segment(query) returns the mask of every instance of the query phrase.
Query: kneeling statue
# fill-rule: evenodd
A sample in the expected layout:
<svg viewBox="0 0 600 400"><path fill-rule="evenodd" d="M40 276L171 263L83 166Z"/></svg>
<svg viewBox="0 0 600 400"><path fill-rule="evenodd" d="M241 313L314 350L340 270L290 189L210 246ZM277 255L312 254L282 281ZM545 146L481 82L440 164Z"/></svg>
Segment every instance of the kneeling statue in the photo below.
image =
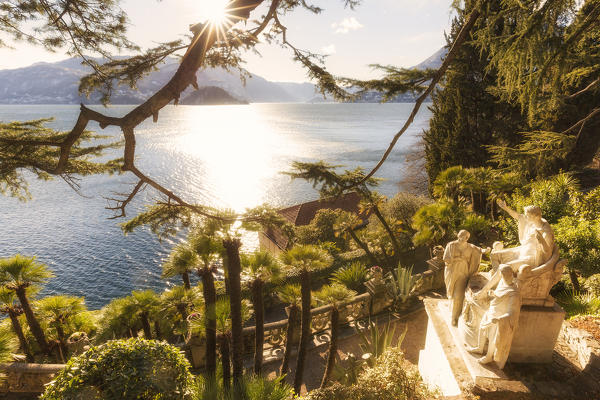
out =
<svg viewBox="0 0 600 400"><path fill-rule="evenodd" d="M515 280L514 273L510 265L503 264L498 268L502 278L496 289L487 293L491 299L489 308L485 313L481 321L479 333L478 346L473 348L467 346L467 350L474 353L483 354L487 341L487 351L485 355L478 360L481 364L486 364L494 361L501 370L504 366L508 357L514 333L518 324L521 305L519 289Z"/></svg>

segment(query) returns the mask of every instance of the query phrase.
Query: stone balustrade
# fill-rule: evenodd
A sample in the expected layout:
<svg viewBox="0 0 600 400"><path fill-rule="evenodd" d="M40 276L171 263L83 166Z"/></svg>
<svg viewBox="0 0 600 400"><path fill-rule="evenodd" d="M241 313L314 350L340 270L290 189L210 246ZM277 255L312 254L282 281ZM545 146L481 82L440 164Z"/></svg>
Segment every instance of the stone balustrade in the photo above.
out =
<svg viewBox="0 0 600 400"><path fill-rule="evenodd" d="M55 374L63 368L64 364L31 364L18 362L10 364L0 364L0 371L5 374L7 378L0 382L0 393L38 393L43 392L44 386L54 378ZM392 300L384 294L380 296L368 292L357 296L340 306L340 323L354 323L371 315L379 313L391 304ZM265 324L265 361L270 357L278 357L282 354L286 339L288 319L278 321ZM331 304L311 309L312 319L311 328L313 334L317 339L326 337L330 322ZM427 271L415 275L418 285L415 289L415 294L422 293L439 287L439 272ZM193 336L188 343L193 367L198 368L203 367L205 354L205 341ZM252 354L254 350L255 326L244 328L244 349L247 354ZM296 325L295 342L299 340L300 324L298 313L298 320ZM443 269L441 281L443 286Z"/></svg>

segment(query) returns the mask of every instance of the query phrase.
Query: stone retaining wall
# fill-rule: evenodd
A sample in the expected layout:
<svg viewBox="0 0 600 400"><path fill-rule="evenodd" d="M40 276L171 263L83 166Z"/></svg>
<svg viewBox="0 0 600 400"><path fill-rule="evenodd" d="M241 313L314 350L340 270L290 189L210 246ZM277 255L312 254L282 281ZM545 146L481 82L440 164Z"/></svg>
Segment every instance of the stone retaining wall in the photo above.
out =
<svg viewBox="0 0 600 400"><path fill-rule="evenodd" d="M42 393L45 389L44 385L53 380L55 374L59 372L65 366L62 364L38 364L17 362L9 364L0 364L0 371L7 377L0 381L0 392L5 393Z"/></svg>
<svg viewBox="0 0 600 400"><path fill-rule="evenodd" d="M571 350L576 354L579 368L583 371L592 373L600 382L600 343L594 339L592 335L587 332L570 325L568 321L564 321L562 327L559 337L559 340L561 340L568 345Z"/></svg>

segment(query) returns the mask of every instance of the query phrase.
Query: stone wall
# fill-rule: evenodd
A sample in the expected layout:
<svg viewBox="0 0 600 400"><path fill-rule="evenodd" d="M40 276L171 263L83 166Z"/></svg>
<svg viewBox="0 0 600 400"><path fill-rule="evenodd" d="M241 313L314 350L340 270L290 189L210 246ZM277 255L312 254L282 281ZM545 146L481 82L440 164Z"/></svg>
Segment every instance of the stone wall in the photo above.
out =
<svg viewBox="0 0 600 400"><path fill-rule="evenodd" d="M559 339L568 345L571 350L576 354L579 368L583 371L587 371L594 374L600 382L600 344L587 332L570 325L568 321L564 321L562 327L560 334Z"/></svg>
<svg viewBox="0 0 600 400"><path fill-rule="evenodd" d="M51 381L54 377L56 373L60 371L64 366L63 364L43 364L23 363L17 362L9 364L0 364L0 372L5 375L5 379L0 381L0 392L5 393L42 393L45 389L44 385Z"/></svg>

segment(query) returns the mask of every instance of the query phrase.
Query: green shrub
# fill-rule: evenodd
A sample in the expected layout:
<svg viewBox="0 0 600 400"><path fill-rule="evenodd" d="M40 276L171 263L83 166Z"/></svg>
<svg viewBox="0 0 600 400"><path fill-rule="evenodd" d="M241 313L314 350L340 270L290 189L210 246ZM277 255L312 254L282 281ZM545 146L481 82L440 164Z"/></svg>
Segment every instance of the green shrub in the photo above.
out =
<svg viewBox="0 0 600 400"><path fill-rule="evenodd" d="M563 217L553 227L555 234L555 241L559 247L561 257L568 259L567 267L585 277L595 274L600 272L600 219L592 221L585 220L573 217Z"/></svg>
<svg viewBox="0 0 600 400"><path fill-rule="evenodd" d="M594 274L587 278L584 284L585 289L594 296L596 297L600 297L600 273L596 273L598 274Z"/></svg>
<svg viewBox="0 0 600 400"><path fill-rule="evenodd" d="M570 174L560 174L551 178L533 182L524 190L517 190L512 197L512 205L516 211L522 213L525 206L532 205L536 205L541 208L543 217L550 223L555 223L562 217L572 214L573 208L569 200L572 194L577 192L577 182Z"/></svg>
<svg viewBox="0 0 600 400"><path fill-rule="evenodd" d="M445 201L442 201L424 206L418 210L413 219L412 227L416 232L413 238L413 243L417 246L424 245L431 246L437 244L444 244L453 239L457 231L459 225L463 219L466 211L463 207L460 207L453 203Z"/></svg>
<svg viewBox="0 0 600 400"><path fill-rule="evenodd" d="M348 243L342 236L337 235L334 227L338 218L339 214L336 210L326 209L322 209L317 212L312 220L308 225L300 226L295 229L296 243L301 244L310 244L317 245L328 242L333 243L334 247L342 251L346 251L348 248Z"/></svg>
<svg viewBox="0 0 600 400"><path fill-rule="evenodd" d="M404 400L420 400L436 398L436 393L431 391L423 382L416 368L407 367L403 354L399 347L393 347L384 352L382 356L378 358L374 366L366 369L361 373L356 384L351 386L345 387L339 384L334 384L329 387L312 391L303 399L307 400L381 400L385 399Z"/></svg>
<svg viewBox="0 0 600 400"><path fill-rule="evenodd" d="M193 377L189 371L189 363L178 349L163 342L139 339L111 341L90 349L80 356L71 358L65 367L47 387L41 398L47 400L90 399L187 399L193 396Z"/></svg>
<svg viewBox="0 0 600 400"><path fill-rule="evenodd" d="M349 289L353 290L359 293L363 293L367 290L364 284L368 279L368 270L361 262L355 262L347 266L342 268L333 273L331 280L332 282L341 284L345 286Z"/></svg>
<svg viewBox="0 0 600 400"><path fill-rule="evenodd" d="M204 376L199 376L197 380L197 387L195 400L232 400L240 398L246 400L292 400L293 396L293 388L284 381L282 376L271 380L261 376L252 375L244 377L240 385L229 391L224 390L222 386L222 379L216 378L207 378Z"/></svg>
<svg viewBox="0 0 600 400"><path fill-rule="evenodd" d="M591 293L578 293L572 290L565 290L557 296L557 301L563 308L569 318L579 315L595 315L599 313L600 309L600 299Z"/></svg>

